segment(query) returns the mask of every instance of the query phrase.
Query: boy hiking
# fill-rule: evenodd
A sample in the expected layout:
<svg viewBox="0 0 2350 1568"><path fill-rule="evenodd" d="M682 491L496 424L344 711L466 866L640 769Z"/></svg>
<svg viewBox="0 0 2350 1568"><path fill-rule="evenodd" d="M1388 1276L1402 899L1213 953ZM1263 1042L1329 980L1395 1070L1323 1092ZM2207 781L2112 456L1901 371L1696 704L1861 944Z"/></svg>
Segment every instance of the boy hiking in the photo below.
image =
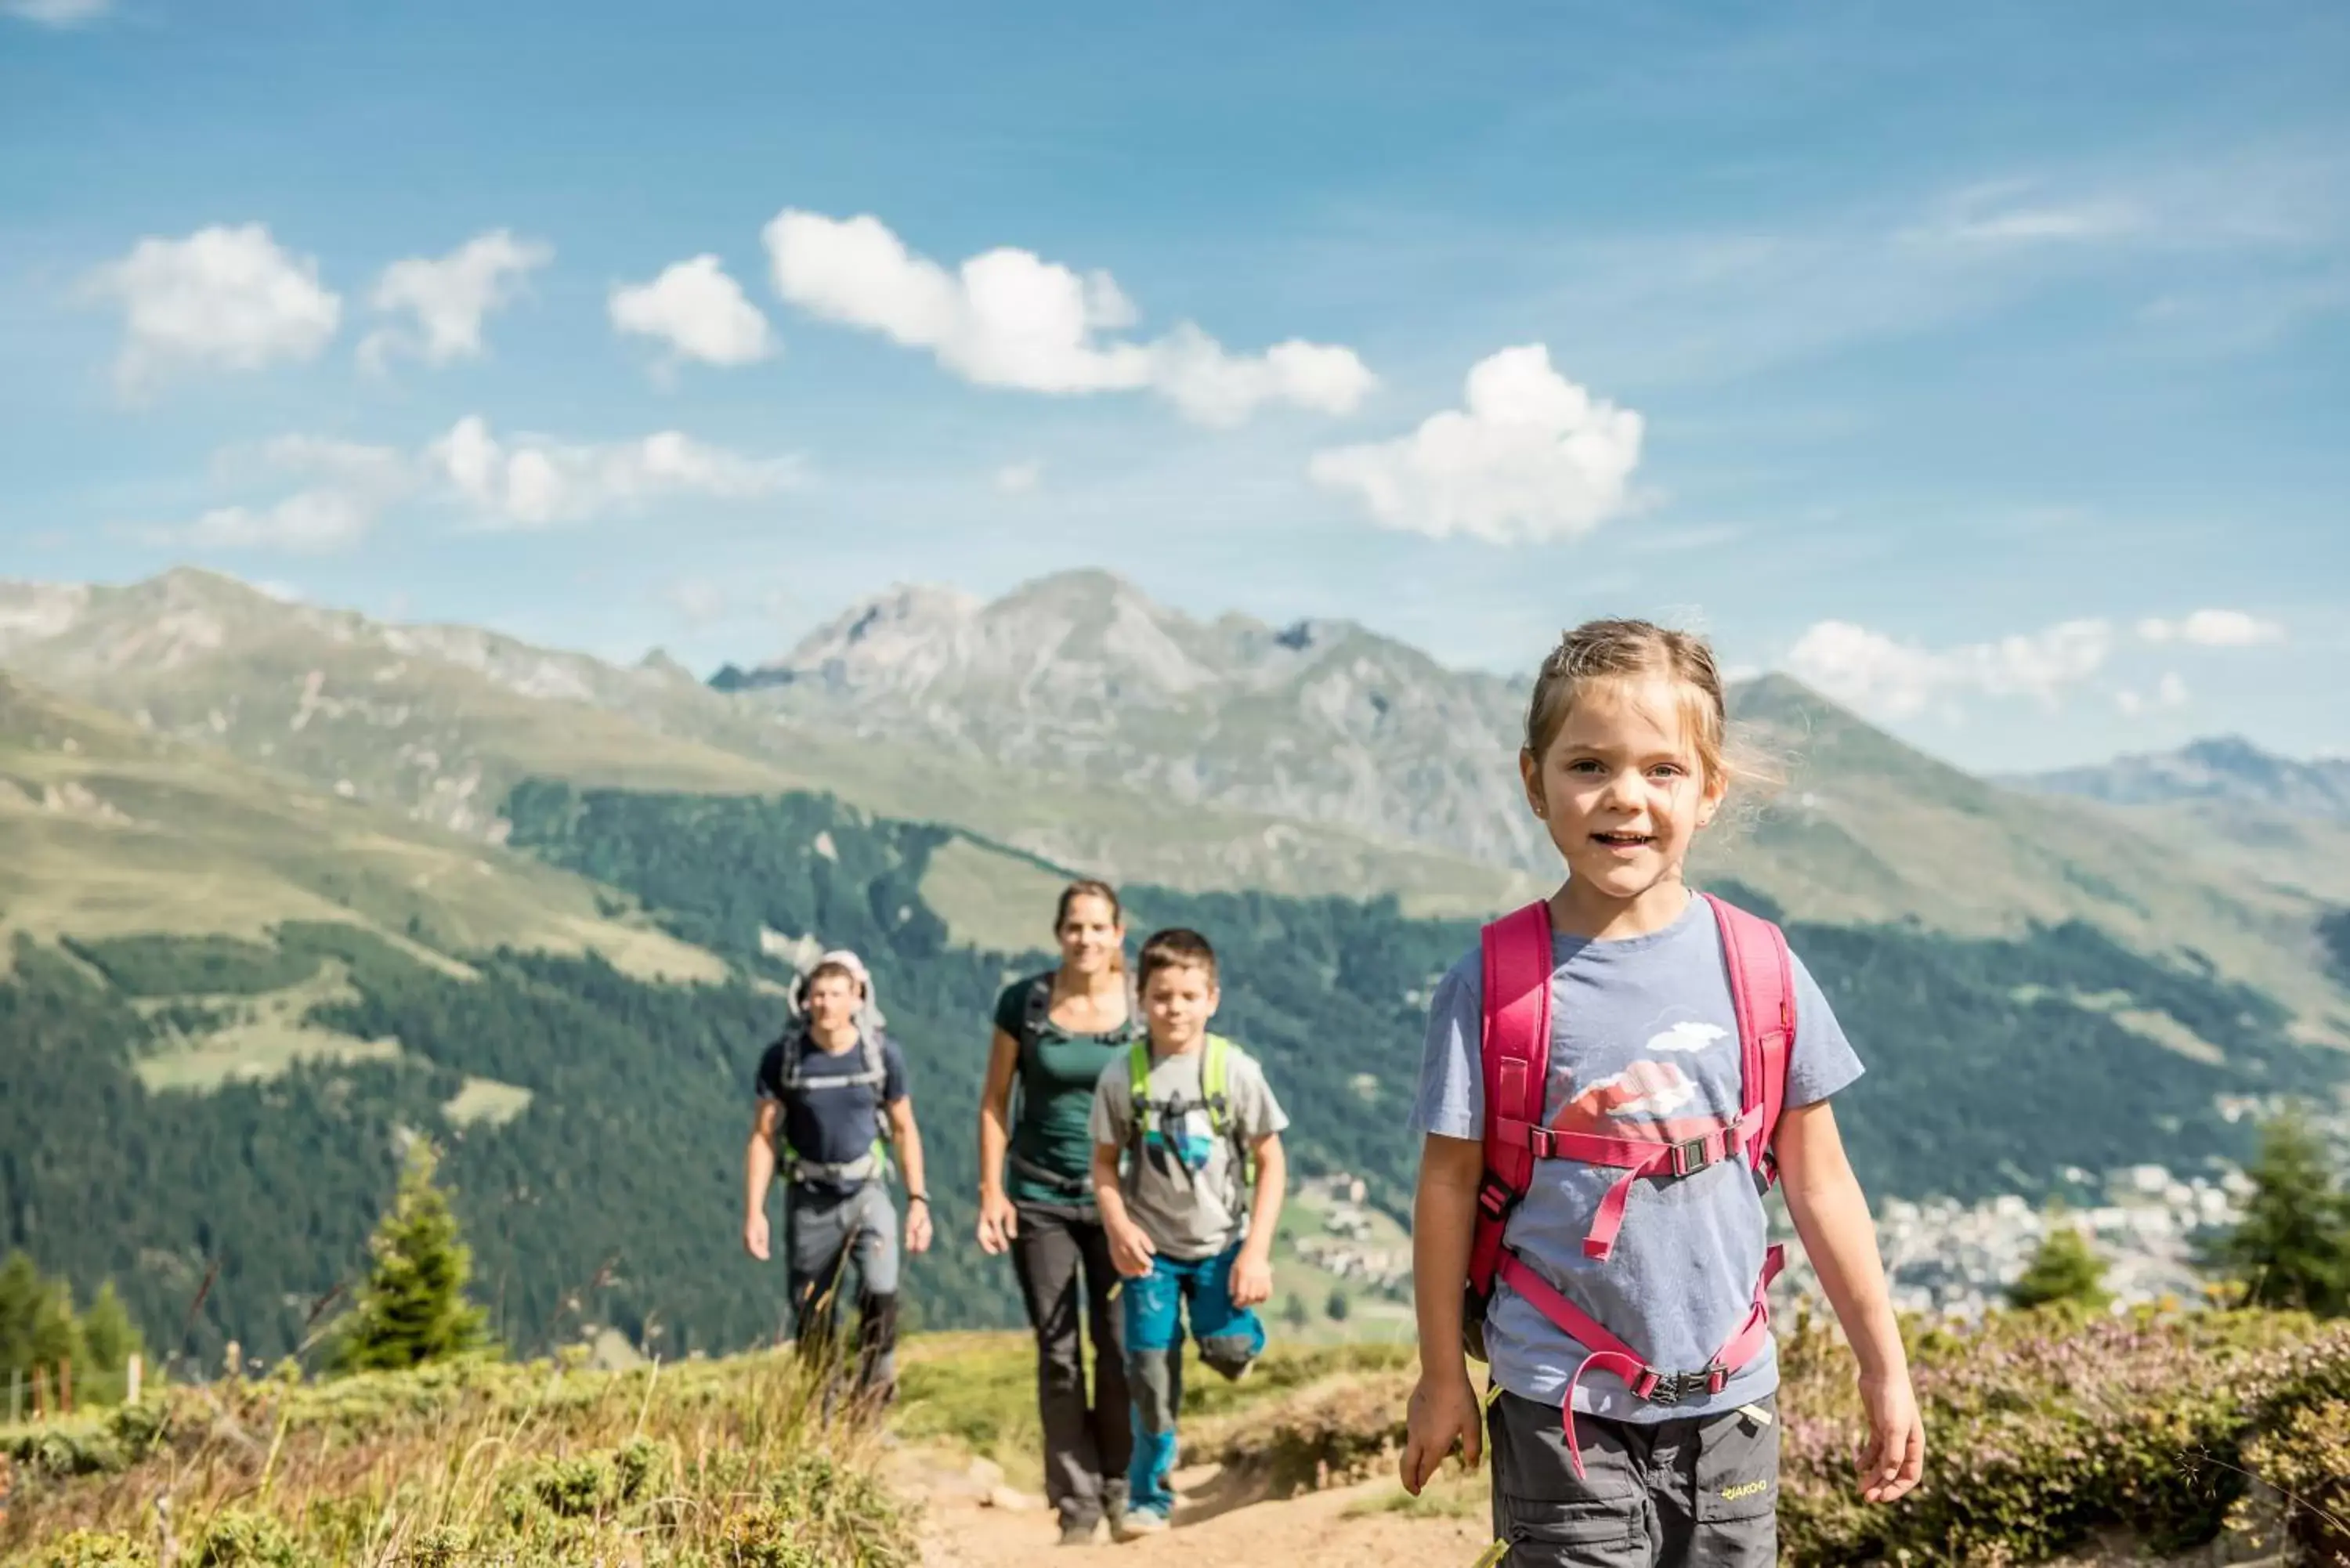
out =
<svg viewBox="0 0 2350 1568"><path fill-rule="evenodd" d="M1285 1160L1278 1135L1288 1121L1253 1060L1207 1028L1220 1001L1215 958L1208 941L1191 930L1172 928L1151 935L1138 956L1139 993L1149 1035L1100 1075L1091 1115L1093 1186L1115 1265L1125 1281L1121 1292L1134 1438L1126 1511L1114 1532L1123 1541L1166 1530L1175 1500L1168 1480L1176 1464L1184 1318L1205 1364L1230 1380L1243 1376L1265 1346L1265 1331L1253 1308L1272 1296L1271 1253L1285 1185Z"/></svg>
<svg viewBox="0 0 2350 1568"><path fill-rule="evenodd" d="M781 1156L785 1191L789 1290L799 1349L809 1358L829 1362L836 1313L850 1262L858 1272L858 1343L854 1385L858 1393L886 1404L894 1393L894 1348L899 1268L896 1211L888 1191L884 1131L909 1187L904 1248L914 1254L927 1250L931 1234L920 1135L914 1120L902 1052L880 1031L865 968L853 952L828 951L800 982L801 1016L764 1054L755 1074L758 1109L746 1149L744 1246L752 1257L764 1262L771 1251L765 1197Z"/></svg>
<svg viewBox="0 0 2350 1568"><path fill-rule="evenodd" d="M1862 1071L1821 992L1773 925L1685 887L1682 862L1727 793L1722 686L1703 640L1638 621L1597 621L1570 631L1544 665L1531 698L1521 768L1527 800L1568 865L1561 890L1491 925L1433 994L1414 1126L1425 1136L1414 1222L1415 1278L1422 1375L1410 1402L1401 1480L1416 1494L1456 1446L1471 1467L1490 1435L1495 1561L1521 1568L1768 1564L1777 1561L1777 1373L1763 1294L1780 1262L1767 1241L1762 1193L1773 1176L1855 1354L1870 1435L1859 1484L1865 1501L1891 1501L1918 1483L1925 1441L1864 1198L1845 1158L1828 1100ZM1463 1351L1490 1361L1492 1393L1482 1424Z"/></svg>

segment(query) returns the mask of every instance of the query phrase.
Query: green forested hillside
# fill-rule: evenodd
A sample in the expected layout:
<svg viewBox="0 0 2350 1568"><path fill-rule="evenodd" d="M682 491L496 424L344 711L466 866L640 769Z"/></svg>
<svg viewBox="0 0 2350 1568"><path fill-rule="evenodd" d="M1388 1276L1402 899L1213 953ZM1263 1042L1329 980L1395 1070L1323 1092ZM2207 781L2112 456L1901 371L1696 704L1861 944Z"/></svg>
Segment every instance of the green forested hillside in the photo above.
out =
<svg viewBox="0 0 2350 1568"><path fill-rule="evenodd" d="M961 944L922 891L934 861L951 851L963 884L1001 866L1050 913L1038 868L946 828L872 818L826 797L648 794L532 783L504 803L516 846L605 884L612 912L651 920L733 967L730 979L689 986L632 978L597 957L470 951L460 965L347 926L285 924L265 943L147 937L19 944L0 995L0 1236L88 1294L113 1277L157 1349L213 1349L229 1334L265 1356L298 1343L314 1303L359 1262L365 1233L391 1189L402 1128L440 1137L498 1331L525 1347L605 1322L670 1349L744 1345L778 1326L781 1275L740 1253L738 1183L752 1065L783 1018L777 985L807 942L857 947L874 967L891 1028L906 1044L932 1167L941 1245L908 1274L918 1319L938 1326L1014 1322L1009 1268L971 1247L974 1104L996 989L1042 960ZM1871 1069L1840 1113L1856 1164L1876 1194L2033 1192L2067 1164L2096 1168L2156 1158L2178 1169L2243 1146L2214 1099L2332 1083L2339 1057L2290 1042L2281 1005L2204 971L2157 966L2083 925L2052 927L2018 940L1963 940L1902 927L1830 927L1797 921L1789 928ZM1186 923L1208 931L1226 958L1224 1027L1259 1054L1295 1119L1291 1143L1301 1169L1354 1169L1391 1211L1403 1208L1415 1157L1406 1125L1429 986L1475 938L1472 923L1405 919L1395 902L1128 889L1132 928ZM368 1059L296 1061L273 1077L158 1093L140 1077L249 998L302 996L305 1028L382 1048ZM463 1115L484 1085L511 1096L509 1119ZM219 1272L186 1334L188 1303L215 1262Z"/></svg>
<svg viewBox="0 0 2350 1568"><path fill-rule="evenodd" d="M735 1244L745 1049L772 1025L774 1001L740 983L688 987L644 984L596 960L483 954L469 980L430 967L346 927L282 928L278 950L299 961L346 965L357 999L320 1008L323 1026L401 1042L392 1061L298 1064L267 1081L230 1081L204 1093L150 1093L131 1069L143 1054L167 1049L163 1031L88 967L24 944L0 1003L0 1235L74 1281L81 1296L111 1276L159 1349L182 1348L182 1325L207 1272L219 1268L184 1347L209 1352L229 1336L265 1357L291 1347L317 1300L351 1274L396 1176L399 1128L423 1130L451 1141L447 1175L479 1255L478 1278L500 1331L518 1345L542 1344L586 1321L636 1322L659 1310L673 1344L748 1344L773 1327L776 1287ZM532 1090L529 1110L503 1126L457 1126L445 1109L473 1075ZM143 984L161 979L153 948L141 955ZM589 1288L608 1259L617 1277ZM206 953L191 950L190 981Z"/></svg>
<svg viewBox="0 0 2350 1568"><path fill-rule="evenodd" d="M2216 1096L2303 1090L2339 1080L2341 1054L2293 1043L2280 1003L2205 970L2164 968L2075 921L2040 929L2022 939L1961 940L1906 926L1833 926L1794 920L1788 929L1871 1070L1846 1100L1846 1136L1865 1179L1878 1192L1968 1197L2038 1189L2065 1164L2096 1169L2156 1158L2178 1167L2243 1151L2245 1135L2218 1111ZM986 981L951 998L943 977L1000 969L967 950L946 953L917 896L923 861L951 830L870 822L815 797L677 797L534 785L508 800L516 845L641 896L653 915L692 943L754 963L762 928L852 942L891 956L883 984L916 988L893 1021L925 1070L966 1103L977 1072ZM1305 1162L1354 1169L1367 1177L1378 1200L1400 1208L1415 1157L1404 1125L1419 1056L1426 992L1443 968L1476 940L1473 922L1406 919L1392 902L1177 892L1129 889L1129 929L1180 922L1204 929L1226 954L1226 1029L1263 1055L1276 1087L1298 1107L1295 1140ZM886 840L893 859L860 904L837 891L858 878L847 846L866 833ZM1724 894L1784 919L1766 897L1724 881ZM816 888L836 888L837 916L809 902Z"/></svg>

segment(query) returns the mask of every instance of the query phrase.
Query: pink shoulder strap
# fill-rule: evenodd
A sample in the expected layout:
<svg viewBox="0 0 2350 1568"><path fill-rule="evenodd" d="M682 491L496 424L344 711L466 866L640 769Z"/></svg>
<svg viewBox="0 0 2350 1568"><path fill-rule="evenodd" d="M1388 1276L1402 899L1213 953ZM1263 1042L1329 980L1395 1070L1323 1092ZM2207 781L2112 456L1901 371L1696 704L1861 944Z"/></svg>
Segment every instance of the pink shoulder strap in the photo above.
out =
<svg viewBox="0 0 2350 1568"><path fill-rule="evenodd" d="M1785 1087L1795 1025L1792 964L1783 934L1777 925L1709 894L1704 895L1716 915L1742 1045L1742 1112L1761 1111L1748 1155L1751 1167L1767 1180L1775 1177L1770 1150L1783 1108Z"/></svg>
<svg viewBox="0 0 2350 1568"><path fill-rule="evenodd" d="M1523 1194L1531 1183L1534 1152L1523 1140L1504 1143L1496 1131L1503 1120L1536 1124L1543 1120L1551 1031L1552 933L1546 902L1535 901L1486 926L1482 933L1482 1054L1486 1169L1515 1193Z"/></svg>

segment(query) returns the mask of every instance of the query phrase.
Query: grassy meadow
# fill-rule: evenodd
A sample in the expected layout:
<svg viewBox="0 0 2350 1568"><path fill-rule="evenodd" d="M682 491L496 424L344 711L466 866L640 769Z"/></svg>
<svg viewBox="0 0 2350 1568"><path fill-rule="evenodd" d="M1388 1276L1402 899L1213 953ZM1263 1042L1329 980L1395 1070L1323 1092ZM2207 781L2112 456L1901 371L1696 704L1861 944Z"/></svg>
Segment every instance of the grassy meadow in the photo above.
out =
<svg viewBox="0 0 2350 1568"><path fill-rule="evenodd" d="M174 1387L134 1406L0 1431L0 1459L15 1470L0 1557L9 1568L115 1563L307 1564L789 1564L795 1568L896 1568L914 1562L920 1506L880 1479L884 1446L995 1461L1019 1489L1038 1488L1034 1360L1024 1334L918 1335L903 1349L901 1397L886 1423L824 1419L808 1379L780 1352L598 1373L568 1357L515 1365L484 1363L319 1383L287 1378ZM2291 1314L2147 1308L2121 1314L2009 1314L1965 1330L1911 1324L1911 1347L1932 1450L1925 1484L1898 1508L1869 1509L1855 1498L1850 1460L1862 1430L1849 1359L1831 1327L1802 1314L1782 1329L1782 1523L1783 1560L1794 1564L2055 1563L2097 1549L2106 1562L2169 1563L2215 1543L2269 1562L2330 1565L2350 1552L2350 1327ZM1271 1502L1321 1488L1366 1483L1350 1513L1482 1517L1487 1479L1451 1472L1413 1500L1388 1480L1415 1366L1409 1345L1276 1345L1247 1381L1231 1385L1193 1363L1187 1371L1186 1452L1224 1467L1221 1487Z"/></svg>

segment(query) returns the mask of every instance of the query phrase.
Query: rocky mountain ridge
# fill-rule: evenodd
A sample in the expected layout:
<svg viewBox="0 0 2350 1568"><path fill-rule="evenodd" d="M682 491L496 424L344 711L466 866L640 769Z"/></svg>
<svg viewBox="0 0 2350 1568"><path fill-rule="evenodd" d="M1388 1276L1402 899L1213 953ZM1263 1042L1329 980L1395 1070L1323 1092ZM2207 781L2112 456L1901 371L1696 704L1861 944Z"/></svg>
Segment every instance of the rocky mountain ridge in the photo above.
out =
<svg viewBox="0 0 2350 1568"><path fill-rule="evenodd" d="M2118 805L2158 805L2189 802L2241 803L2298 816L2350 824L2350 758L2319 758L2303 761L2270 753L2239 735L2201 738L2170 752L2125 755L2102 764L2015 777L2010 782L2020 788L2084 797Z"/></svg>
<svg viewBox="0 0 2350 1568"><path fill-rule="evenodd" d="M1443 667L1424 653L1344 619L1300 620L1281 628L1232 613L1205 623L1153 603L1130 584L1104 571L1071 571L1038 578L992 602L935 586L902 586L848 608L775 661L721 671L714 683L799 721L843 724L862 734L955 747L962 753L1196 802L1213 801L1420 842L1478 860L1547 871L1555 857L1522 806L1513 773L1528 682Z"/></svg>
<svg viewBox="0 0 2350 1568"><path fill-rule="evenodd" d="M863 733L827 714L805 721L709 687L659 653L629 668L463 625L389 625L353 612L283 600L219 574L184 569L124 587L0 582L0 665L77 699L123 712L151 733L222 748L348 798L386 805L439 827L496 840L498 802L525 777L636 788L763 793L795 788L832 792L871 811L947 821L1057 863L1180 886L1391 889L1426 908L1474 910L1515 895L1519 880L1508 869L1387 836L1207 800L1170 815L1165 796L1112 786L1070 793L1059 776Z"/></svg>

